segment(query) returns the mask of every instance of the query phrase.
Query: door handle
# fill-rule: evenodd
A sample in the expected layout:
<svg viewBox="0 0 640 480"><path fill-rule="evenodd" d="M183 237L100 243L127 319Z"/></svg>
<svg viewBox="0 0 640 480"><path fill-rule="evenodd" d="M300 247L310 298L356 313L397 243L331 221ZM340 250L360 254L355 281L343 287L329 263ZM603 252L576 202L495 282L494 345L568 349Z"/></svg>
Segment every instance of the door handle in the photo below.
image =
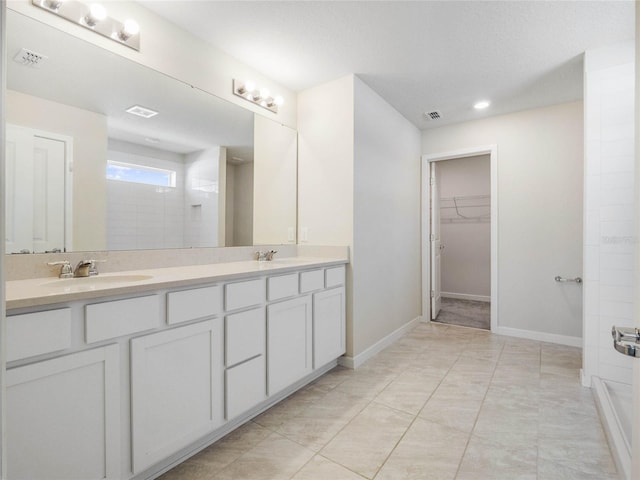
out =
<svg viewBox="0 0 640 480"><path fill-rule="evenodd" d="M625 355L633 357L640 357L640 329L637 328L621 327L612 326L613 347L619 352Z"/></svg>

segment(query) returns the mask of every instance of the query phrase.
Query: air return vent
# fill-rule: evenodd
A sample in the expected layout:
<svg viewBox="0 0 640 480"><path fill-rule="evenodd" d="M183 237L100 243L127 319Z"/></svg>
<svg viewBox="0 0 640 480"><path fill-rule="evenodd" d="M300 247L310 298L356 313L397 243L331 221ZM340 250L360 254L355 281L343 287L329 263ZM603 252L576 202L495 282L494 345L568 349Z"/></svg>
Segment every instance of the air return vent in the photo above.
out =
<svg viewBox="0 0 640 480"><path fill-rule="evenodd" d="M433 110L435 111L426 112L423 114L425 118L426 119L430 121L442 119L442 115L440 111L438 110Z"/></svg>
<svg viewBox="0 0 640 480"><path fill-rule="evenodd" d="M25 48L22 48L13 58L16 62L26 66L35 67L39 67L48 57L38 53L32 51Z"/></svg>

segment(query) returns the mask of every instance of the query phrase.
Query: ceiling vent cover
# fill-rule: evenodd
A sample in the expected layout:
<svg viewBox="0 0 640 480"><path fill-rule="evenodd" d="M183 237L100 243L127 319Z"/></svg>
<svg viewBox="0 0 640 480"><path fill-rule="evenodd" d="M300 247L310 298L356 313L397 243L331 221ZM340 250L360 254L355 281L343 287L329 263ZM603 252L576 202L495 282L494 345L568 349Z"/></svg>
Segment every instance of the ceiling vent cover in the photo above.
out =
<svg viewBox="0 0 640 480"><path fill-rule="evenodd" d="M433 110L435 111L426 112L423 114L425 118L426 119L430 121L442 119L442 115L440 111L438 110Z"/></svg>
<svg viewBox="0 0 640 480"><path fill-rule="evenodd" d="M34 52L23 47L13 58L17 63L27 66L34 67L39 67L48 57L44 55Z"/></svg>
<svg viewBox="0 0 640 480"><path fill-rule="evenodd" d="M126 110L127 113L148 119L158 114L158 112L148 108L138 105L134 105Z"/></svg>

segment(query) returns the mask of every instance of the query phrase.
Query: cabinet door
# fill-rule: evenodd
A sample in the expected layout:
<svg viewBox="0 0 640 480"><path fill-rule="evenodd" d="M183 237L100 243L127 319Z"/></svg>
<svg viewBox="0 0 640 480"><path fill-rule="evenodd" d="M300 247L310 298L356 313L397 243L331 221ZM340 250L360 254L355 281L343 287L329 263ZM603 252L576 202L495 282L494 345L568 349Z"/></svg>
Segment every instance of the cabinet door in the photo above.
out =
<svg viewBox="0 0 640 480"><path fill-rule="evenodd" d="M346 333L345 318L345 289L343 287L332 289L314 294L313 301L313 338L314 368L318 368L334 360L345 353L345 337Z"/></svg>
<svg viewBox="0 0 640 480"><path fill-rule="evenodd" d="M267 334L268 394L272 395L296 382L312 371L312 365L311 296L307 296L269 305L267 312Z"/></svg>
<svg viewBox="0 0 640 480"><path fill-rule="evenodd" d="M220 318L149 335L131 340L132 429L133 471L138 472L167 457L205 435L223 422L223 366L222 323Z"/></svg>
<svg viewBox="0 0 640 480"><path fill-rule="evenodd" d="M120 424L119 351L117 344L103 347L7 370L6 410L7 479L28 480L120 479Z"/></svg>
<svg viewBox="0 0 640 480"><path fill-rule="evenodd" d="M234 367L226 370L226 407L227 419L230 420L253 407L265 399L266 395L266 382L265 359L264 355L261 355Z"/></svg>

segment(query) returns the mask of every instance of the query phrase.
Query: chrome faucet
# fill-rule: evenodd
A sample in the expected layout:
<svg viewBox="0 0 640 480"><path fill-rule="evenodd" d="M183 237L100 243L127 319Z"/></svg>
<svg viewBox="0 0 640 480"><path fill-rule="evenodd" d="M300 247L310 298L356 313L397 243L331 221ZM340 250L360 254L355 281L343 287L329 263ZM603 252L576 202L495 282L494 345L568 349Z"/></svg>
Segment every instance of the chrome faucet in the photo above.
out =
<svg viewBox="0 0 640 480"><path fill-rule="evenodd" d="M271 251L259 251L255 252L256 258L256 260L261 261L271 261L273 260L273 256L278 252L274 250L269 250Z"/></svg>
<svg viewBox="0 0 640 480"><path fill-rule="evenodd" d="M90 270L92 263L90 260L81 260L76 266L74 272L74 277L89 277L90 275Z"/></svg>
<svg viewBox="0 0 640 480"><path fill-rule="evenodd" d="M100 261L98 260L91 259L87 260L81 260L77 265L74 272L74 277L84 277L95 276L99 273L96 266L96 262L104 262L105 260Z"/></svg>
<svg viewBox="0 0 640 480"><path fill-rule="evenodd" d="M66 261L48 262L47 265L52 266L61 266L60 272L59 274L59 278L73 278L74 273L71 267L70 262L65 260Z"/></svg>
<svg viewBox="0 0 640 480"><path fill-rule="evenodd" d="M107 260L96 260L92 259L88 260L81 260L73 270L68 260L66 260L46 263L50 266L61 266L59 277L60 278L89 277L98 275L98 271L96 265L97 262L104 262Z"/></svg>

